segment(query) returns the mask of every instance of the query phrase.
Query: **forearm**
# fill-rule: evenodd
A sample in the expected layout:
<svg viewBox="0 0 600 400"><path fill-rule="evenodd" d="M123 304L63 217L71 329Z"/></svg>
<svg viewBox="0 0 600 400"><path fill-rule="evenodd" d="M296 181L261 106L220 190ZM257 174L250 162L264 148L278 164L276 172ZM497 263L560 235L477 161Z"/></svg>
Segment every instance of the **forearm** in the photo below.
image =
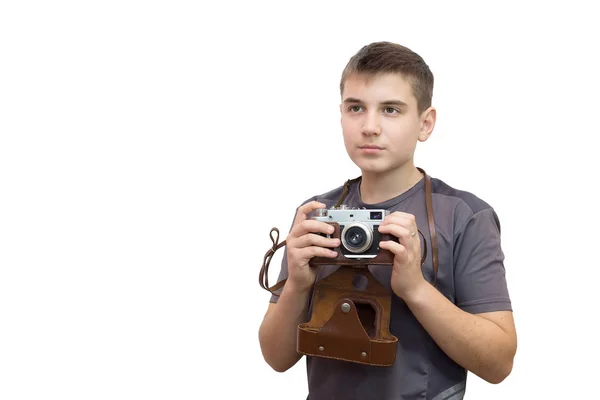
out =
<svg viewBox="0 0 600 400"><path fill-rule="evenodd" d="M488 382L499 383L510 373L516 349L516 339L493 322L482 317L465 312L453 304L430 284L424 281L405 301L415 316L443 351L457 363Z"/></svg>
<svg viewBox="0 0 600 400"><path fill-rule="evenodd" d="M259 330L259 338L263 356L267 363L275 370L279 372L285 371L293 366L301 357L297 352L297 328L299 324L305 322L307 311L309 292L296 290L293 286L287 283L284 288L276 305L271 312L266 315Z"/></svg>

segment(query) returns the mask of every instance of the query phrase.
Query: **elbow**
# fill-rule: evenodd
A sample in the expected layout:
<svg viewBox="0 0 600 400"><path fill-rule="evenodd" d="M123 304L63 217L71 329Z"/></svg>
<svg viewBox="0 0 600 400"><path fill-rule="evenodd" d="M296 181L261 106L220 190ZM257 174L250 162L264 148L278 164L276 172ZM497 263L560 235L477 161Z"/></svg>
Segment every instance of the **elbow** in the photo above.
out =
<svg viewBox="0 0 600 400"><path fill-rule="evenodd" d="M267 340L260 334L259 340L261 351L263 358L268 365L275 371L281 373L285 372L292 367L296 363L291 363L287 361L280 350Z"/></svg>
<svg viewBox="0 0 600 400"><path fill-rule="evenodd" d="M295 365L299 358L293 359L289 357L285 357L281 352L276 349L269 349L263 347L262 352L263 358L268 365L275 371L281 373L285 372Z"/></svg>
<svg viewBox="0 0 600 400"><path fill-rule="evenodd" d="M493 366L489 369L490 373L488 377L483 377L486 381L492 384L498 384L502 382L510 375L512 371L517 349L516 338L513 343L505 348L504 354L500 354L497 356Z"/></svg>
<svg viewBox="0 0 600 400"><path fill-rule="evenodd" d="M274 362L270 362L270 361L265 359L265 360L272 369L277 372L280 373L286 372L291 367L290 365L286 365L280 364Z"/></svg>
<svg viewBox="0 0 600 400"><path fill-rule="evenodd" d="M495 371L487 376L481 377L489 383L494 384L499 384L505 380L510 374L512 372L513 364L512 360L508 361L510 362L506 362L501 365L496 365Z"/></svg>
<svg viewBox="0 0 600 400"><path fill-rule="evenodd" d="M281 373L285 372L289 369L295 364L286 362L282 358L272 354L270 355L263 349L262 353L264 361L275 371Z"/></svg>

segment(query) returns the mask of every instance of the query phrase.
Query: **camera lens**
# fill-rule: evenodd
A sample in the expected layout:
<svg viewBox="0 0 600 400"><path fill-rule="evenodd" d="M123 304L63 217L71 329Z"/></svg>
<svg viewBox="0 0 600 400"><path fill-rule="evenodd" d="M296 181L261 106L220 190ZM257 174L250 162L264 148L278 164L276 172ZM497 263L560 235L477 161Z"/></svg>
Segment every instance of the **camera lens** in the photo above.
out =
<svg viewBox="0 0 600 400"><path fill-rule="evenodd" d="M347 231L345 236L347 243L353 247L360 247L365 242L366 238L365 232L362 229L358 227L352 227Z"/></svg>
<svg viewBox="0 0 600 400"><path fill-rule="evenodd" d="M343 246L349 251L353 253L361 253L369 249L372 243L373 236L370 228L362 222L355 222L345 227L341 236Z"/></svg>

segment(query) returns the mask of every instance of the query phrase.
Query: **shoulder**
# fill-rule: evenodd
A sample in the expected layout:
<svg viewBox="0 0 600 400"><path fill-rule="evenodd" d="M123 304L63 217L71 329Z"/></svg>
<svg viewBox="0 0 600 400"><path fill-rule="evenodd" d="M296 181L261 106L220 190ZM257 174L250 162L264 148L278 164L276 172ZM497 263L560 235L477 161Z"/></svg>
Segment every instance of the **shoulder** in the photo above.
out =
<svg viewBox="0 0 600 400"><path fill-rule="evenodd" d="M435 207L441 210L442 213L448 213L452 215L454 222L454 229L455 233L461 231L471 219L478 217L489 219L491 223L496 225L499 231L500 227L498 217L493 207L489 203L473 192L452 186L441 179L431 177L432 195Z"/></svg>
<svg viewBox="0 0 600 400"><path fill-rule="evenodd" d="M439 196L443 201L450 202L460 207L466 208L471 214L475 214L483 210L492 208L490 204L485 201L472 192L456 188L448 184L444 181L438 178L431 178L432 188L432 196Z"/></svg>
<svg viewBox="0 0 600 400"><path fill-rule="evenodd" d="M340 197L342 196L344 188L344 184L343 184L335 188L326 192L314 195L311 197L303 201L299 206L301 206L312 201L318 201L326 204L328 208L336 204Z"/></svg>

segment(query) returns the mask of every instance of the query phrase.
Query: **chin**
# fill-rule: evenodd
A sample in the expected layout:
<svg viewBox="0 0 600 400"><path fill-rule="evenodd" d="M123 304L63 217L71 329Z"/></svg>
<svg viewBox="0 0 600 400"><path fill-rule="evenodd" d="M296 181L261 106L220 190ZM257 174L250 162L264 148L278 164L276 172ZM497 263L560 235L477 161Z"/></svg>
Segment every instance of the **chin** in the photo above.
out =
<svg viewBox="0 0 600 400"><path fill-rule="evenodd" d="M392 166L388 165L379 162L360 160L355 161L355 163L360 169L364 173L384 173L394 169Z"/></svg>
<svg viewBox="0 0 600 400"><path fill-rule="evenodd" d="M384 174L401 168L404 163L394 163L384 162L386 161L381 159L375 160L369 160L362 157L355 157L351 159L363 173Z"/></svg>

